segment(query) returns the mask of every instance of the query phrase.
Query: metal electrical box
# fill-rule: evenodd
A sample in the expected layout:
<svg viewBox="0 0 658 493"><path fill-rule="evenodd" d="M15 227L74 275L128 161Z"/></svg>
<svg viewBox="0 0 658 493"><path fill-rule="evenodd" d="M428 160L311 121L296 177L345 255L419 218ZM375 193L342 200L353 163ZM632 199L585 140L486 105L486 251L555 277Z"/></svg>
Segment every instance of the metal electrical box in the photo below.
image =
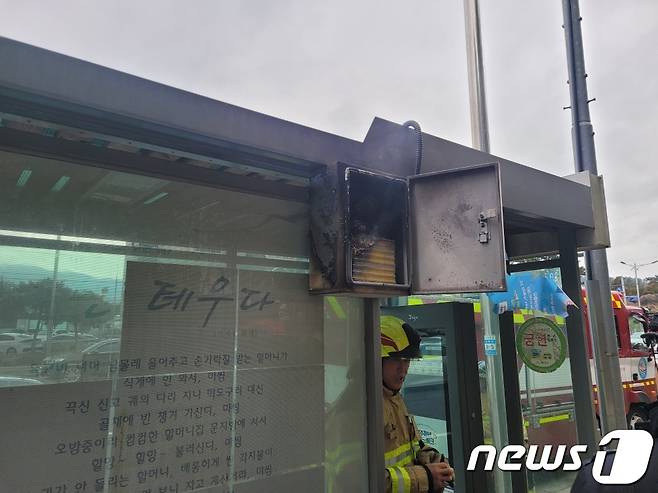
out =
<svg viewBox="0 0 658 493"><path fill-rule="evenodd" d="M498 164L493 164L409 177L412 291L419 294L506 291L505 277L506 269L501 195Z"/></svg>
<svg viewBox="0 0 658 493"><path fill-rule="evenodd" d="M348 293L367 296L401 296L416 293L430 294L468 292L502 291L506 290L504 236L499 172L497 163L408 177L399 177L339 163L322 174L312 178L310 187L311 227L310 291L320 293Z"/></svg>

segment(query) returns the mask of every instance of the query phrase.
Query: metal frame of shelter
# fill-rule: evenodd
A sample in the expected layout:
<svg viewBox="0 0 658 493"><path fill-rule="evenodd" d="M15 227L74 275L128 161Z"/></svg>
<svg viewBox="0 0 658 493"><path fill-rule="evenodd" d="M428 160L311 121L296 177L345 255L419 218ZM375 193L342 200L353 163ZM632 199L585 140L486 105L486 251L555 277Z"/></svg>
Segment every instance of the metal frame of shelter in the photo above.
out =
<svg viewBox="0 0 658 493"><path fill-rule="evenodd" d="M0 37L0 149L24 152L122 171L205 184L301 202L308 200L308 179L325 166L341 161L401 176L414 175L416 165L417 137L415 130L376 117L362 143L255 112L8 39ZM508 261L552 255L551 266L560 266L565 291L575 303L581 303L577 250L605 248L609 242L602 179L584 172L570 177L560 177L423 133L422 172L432 172L494 162L499 162ZM372 492L383 492L383 456L381 372L378 325L379 300L366 300L368 422L370 486ZM596 428L583 324L577 308L571 308L567 323L579 443L594 445ZM523 443L521 412L513 403L519 400L513 337L503 338L504 377L509 409L507 413L509 443ZM514 264L513 270L537 268L537 262ZM514 482L514 491L524 491L523 478ZM504 331L513 334L509 321L501 319Z"/></svg>

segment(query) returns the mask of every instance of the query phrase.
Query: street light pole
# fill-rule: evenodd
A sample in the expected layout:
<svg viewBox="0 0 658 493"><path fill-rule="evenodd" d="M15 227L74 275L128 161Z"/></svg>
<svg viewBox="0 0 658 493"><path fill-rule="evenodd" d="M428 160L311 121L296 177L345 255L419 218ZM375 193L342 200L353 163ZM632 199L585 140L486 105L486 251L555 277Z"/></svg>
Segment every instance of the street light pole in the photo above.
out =
<svg viewBox="0 0 658 493"><path fill-rule="evenodd" d="M637 266L635 269L635 281L636 291L637 301L638 307L641 307L641 301L640 296L638 279L637 272Z"/></svg>
<svg viewBox="0 0 658 493"><path fill-rule="evenodd" d="M654 260L654 261L642 264L638 264L636 263L630 264L626 262L622 261L620 263L625 265L629 267L633 270L635 279L636 292L637 298L638 307L641 307L640 293L639 291L638 272L639 268L657 263L658 263L658 260ZM623 275L622 277L622 283L623 281Z"/></svg>
<svg viewBox="0 0 658 493"><path fill-rule="evenodd" d="M484 70L481 35L479 5L479 0L464 0L465 30L466 40L470 114L471 124L471 135L474 148L487 153L490 152L486 98L484 80ZM509 436L505 411L506 407L502 363L502 356L498 355L485 355L487 378L486 377L493 445L499 450L509 444ZM482 293L480 297L481 309L484 333L486 337L501 341L501 336L498 315L494 314L487 293ZM511 491L513 487L511 473L495 468L494 476L495 491Z"/></svg>
<svg viewBox="0 0 658 493"><path fill-rule="evenodd" d="M588 293L591 302L590 307L600 305L599 323L591 325L592 346L596 368L601 429L603 434L616 429L626 429L627 425L617 343L615 335L614 315L610 298L610 288L607 255L605 249L584 252L588 284L593 291ZM584 53L579 5L579 0L562 0L567 59L572 120L572 138L576 172L587 171L598 176L594 140L594 132L589 112Z"/></svg>

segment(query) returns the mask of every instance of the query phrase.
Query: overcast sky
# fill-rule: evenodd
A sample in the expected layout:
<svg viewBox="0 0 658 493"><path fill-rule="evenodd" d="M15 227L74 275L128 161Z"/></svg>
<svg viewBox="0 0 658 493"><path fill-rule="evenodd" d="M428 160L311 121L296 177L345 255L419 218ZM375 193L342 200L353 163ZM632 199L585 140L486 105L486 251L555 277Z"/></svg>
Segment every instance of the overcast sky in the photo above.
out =
<svg viewBox="0 0 658 493"><path fill-rule="evenodd" d="M362 140L375 116L401 123L414 118L426 132L463 144L471 145L462 0L338 0L328 1L301 0L91 1L85 0L56 2L0 0L0 35L8 37L343 136ZM632 274L620 261L643 263L658 259L658 163L654 163L658 142L658 68L655 51L658 41L658 0L581 0L589 95L597 100L591 104L599 171L605 177L608 211L613 247L607 251L611 275ZM570 113L561 108L570 105L560 0L481 0L485 70L492 153L562 176L573 172ZM658 275L657 264L640 269L640 276Z"/></svg>

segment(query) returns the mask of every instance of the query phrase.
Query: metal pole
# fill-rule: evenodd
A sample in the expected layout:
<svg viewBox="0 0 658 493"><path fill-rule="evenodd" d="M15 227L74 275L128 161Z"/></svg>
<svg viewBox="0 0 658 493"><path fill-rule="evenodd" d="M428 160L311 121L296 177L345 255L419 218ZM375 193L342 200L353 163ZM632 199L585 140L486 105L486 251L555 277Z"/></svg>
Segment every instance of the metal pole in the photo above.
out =
<svg viewBox="0 0 658 493"><path fill-rule="evenodd" d="M51 340L54 334L55 324L56 291L57 286L58 270L60 253L59 246L60 235L58 235L58 245L55 253L53 271L53 275L50 300L48 324L46 336L46 353L49 357L52 353L52 344Z"/></svg>
<svg viewBox="0 0 658 493"><path fill-rule="evenodd" d="M471 130L473 147L482 151L489 153L490 149L484 80L484 73L478 0L464 0L465 30L466 40ZM486 356L487 386L487 394L489 402L490 421L493 445L499 450L509 444L507 421L505 414L507 408L505 398L505 392L503 378L502 353L495 356ZM481 294L480 298L482 319L485 337L492 338L499 342L501 341L499 321L498 316L494 316L487 294ZM512 491L512 479L510 473L494 468L495 492L507 492Z"/></svg>
<svg viewBox="0 0 658 493"><path fill-rule="evenodd" d="M487 391L492 440L493 445L500 451L504 447L509 445L507 419L505 414L507 409L503 373L502 350L497 349L497 355L485 355ZM493 313L491 304L487 295L483 293L480 297L482 322L484 330L484 337L488 339L494 339L499 347L501 339L499 317ZM510 473L503 471L496 467L493 472L496 493L508 492L512 491L512 478Z"/></svg>
<svg viewBox="0 0 658 493"><path fill-rule="evenodd" d="M639 292L638 271L638 267L636 263L634 266L635 284L638 307L641 307L640 292Z"/></svg>
<svg viewBox="0 0 658 493"><path fill-rule="evenodd" d="M604 388L605 399L599 399L599 405L607 419L601 419L601 425L604 432L616 429L623 429L627 428L614 321L613 309L610 300L610 289L607 256L605 249L584 252L588 279L598 281L598 295L602 303L602 316L598 327L591 326L591 331L596 365L601 377L597 382L599 389ZM597 168L594 141L594 134L589 112L581 26L578 0L562 0L569 79L569 85L572 120L572 137L576 171L589 171L593 174L597 174ZM590 297L596 293L589 293Z"/></svg>
<svg viewBox="0 0 658 493"><path fill-rule="evenodd" d="M503 370L503 375L505 402L505 411L507 423L507 436L510 444L524 445L523 417L520 397L519 370L517 362L517 352L516 348L513 315L513 311L507 311L497 317L499 322L500 332L501 359ZM528 484L526 468L522 466L520 470L511 472L511 487L503 491L507 493L528 493Z"/></svg>
<svg viewBox="0 0 658 493"><path fill-rule="evenodd" d="M621 282L622 294L624 304L628 303L627 302L626 298L626 294L624 281L624 277L622 274L621 278Z"/></svg>
<svg viewBox="0 0 658 493"><path fill-rule="evenodd" d="M465 23L469 92L471 132L473 147L482 151L489 153L490 149L487 111L484 80L484 72L482 50L479 8L478 0L464 0Z"/></svg>
<svg viewBox="0 0 658 493"><path fill-rule="evenodd" d="M379 321L380 315L380 299L365 299L364 304L365 344L365 365L366 375L367 425L368 461L368 481L370 493L379 493L386 490L384 478L384 433L382 381L382 374Z"/></svg>

